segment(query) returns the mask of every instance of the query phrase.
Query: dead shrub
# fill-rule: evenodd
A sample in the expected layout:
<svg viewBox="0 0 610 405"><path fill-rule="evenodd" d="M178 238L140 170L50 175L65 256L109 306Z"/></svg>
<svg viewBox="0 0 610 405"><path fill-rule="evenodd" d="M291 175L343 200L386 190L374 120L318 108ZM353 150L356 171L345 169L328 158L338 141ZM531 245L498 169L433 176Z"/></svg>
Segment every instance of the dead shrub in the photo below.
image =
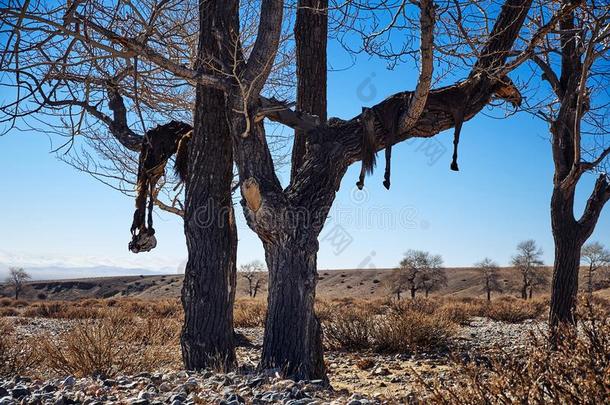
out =
<svg viewBox="0 0 610 405"><path fill-rule="evenodd" d="M47 336L39 341L38 349L43 353L46 366L53 372L64 375L68 374L80 377L89 376L114 376L118 374L132 374L143 371L179 366L179 348L177 343L180 329L178 322L171 319L143 319L127 316L115 311L100 319L88 319L79 321L73 329L55 338Z"/></svg>
<svg viewBox="0 0 610 405"><path fill-rule="evenodd" d="M412 302L405 301L404 303L394 304L389 307L385 307L383 312L379 314L379 309L364 308L338 307L330 318L324 322L324 334L327 346L332 349L353 350L360 350L369 349L379 352L399 353L423 351L444 350L447 346L451 337L455 334L457 325L443 314L434 312L433 308L437 307L435 303Z"/></svg>
<svg viewBox="0 0 610 405"><path fill-rule="evenodd" d="M332 316L327 319L324 324L324 336L327 346L332 349L355 350L359 350L366 349L371 347L371 332L375 322L374 315L367 311L356 308L342 308L337 307Z"/></svg>
<svg viewBox="0 0 610 405"><path fill-rule="evenodd" d="M422 312L411 309L403 309L399 311L394 311L385 316L378 319L373 330L372 340L376 351L396 353L445 350L451 338L456 333L457 325L442 314Z"/></svg>
<svg viewBox="0 0 610 405"><path fill-rule="evenodd" d="M536 301L536 302L514 299L516 298L505 298L492 301L487 307L485 311L485 316L495 321L498 321L510 323L520 323L526 320L540 318L544 311L546 305L544 301Z"/></svg>
<svg viewBox="0 0 610 405"><path fill-rule="evenodd" d="M22 308L26 307L30 304L27 301L23 300L17 300L10 298L6 298L6 297L0 299L0 307L5 307Z"/></svg>
<svg viewBox="0 0 610 405"><path fill-rule="evenodd" d="M446 318L460 325L468 325L472 317L477 316L481 316L484 312L484 305L477 302L468 302L451 300L442 304L435 313L441 314Z"/></svg>
<svg viewBox="0 0 610 405"><path fill-rule="evenodd" d="M452 368L450 378L455 383L447 384L446 378L442 381L438 380L430 384L420 377L417 395L423 403L484 404L587 404L606 403L610 397L610 317L607 311L593 304L586 304L580 315L579 332L563 331L560 346L555 350L551 350L548 344L548 335L537 339L533 334L524 355L518 356L513 353L501 353L492 357L487 366L456 362Z"/></svg>
<svg viewBox="0 0 610 405"><path fill-rule="evenodd" d="M64 319L92 319L99 318L103 316L98 308L91 306L82 306L75 302L50 301L36 303L28 307L23 311L22 316L32 318L40 317L41 318Z"/></svg>
<svg viewBox="0 0 610 405"><path fill-rule="evenodd" d="M256 299L244 298L242 299L236 299L234 306L234 326L237 327L249 328L256 327L260 327L264 326L267 312L267 303L262 299Z"/></svg>
<svg viewBox="0 0 610 405"><path fill-rule="evenodd" d="M5 317L18 316L19 314L19 312L15 309L11 307L0 307L0 317Z"/></svg>
<svg viewBox="0 0 610 405"><path fill-rule="evenodd" d="M0 307L12 307L12 304L13 300L5 297L6 298L0 298Z"/></svg>
<svg viewBox="0 0 610 405"><path fill-rule="evenodd" d="M0 319L0 377L12 377L16 375L23 375L37 363L38 358L35 351L32 346L32 339L18 339L12 326L5 319Z"/></svg>

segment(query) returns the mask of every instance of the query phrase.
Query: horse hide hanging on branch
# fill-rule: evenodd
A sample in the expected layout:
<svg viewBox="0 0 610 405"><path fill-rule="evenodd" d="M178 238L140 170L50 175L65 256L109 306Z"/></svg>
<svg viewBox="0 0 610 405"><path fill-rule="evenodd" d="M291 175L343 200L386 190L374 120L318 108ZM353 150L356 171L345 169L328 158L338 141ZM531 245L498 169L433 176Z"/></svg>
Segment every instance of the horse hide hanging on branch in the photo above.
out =
<svg viewBox="0 0 610 405"><path fill-rule="evenodd" d="M389 190L390 186L391 162L392 146L394 145L398 129L398 120L400 116L400 112L404 107L408 97L403 94L399 94L390 97L383 102L383 108L378 107L367 108L363 106L360 120L362 127L363 138L362 139L362 165L359 179L356 185L361 190L363 189L365 176L372 173L376 163L376 155L377 145L375 140L377 131L382 131L385 147L385 168L383 186Z"/></svg>
<svg viewBox="0 0 610 405"><path fill-rule="evenodd" d="M178 121L171 121L170 123L158 126L148 131L145 136L143 141L139 159L136 193L136 207L131 228L132 239L128 247L133 253L146 252L156 247L156 241L152 215L156 184L164 173L167 162L172 155L176 152L176 172L183 182L186 178L188 142L192 134L192 126Z"/></svg>

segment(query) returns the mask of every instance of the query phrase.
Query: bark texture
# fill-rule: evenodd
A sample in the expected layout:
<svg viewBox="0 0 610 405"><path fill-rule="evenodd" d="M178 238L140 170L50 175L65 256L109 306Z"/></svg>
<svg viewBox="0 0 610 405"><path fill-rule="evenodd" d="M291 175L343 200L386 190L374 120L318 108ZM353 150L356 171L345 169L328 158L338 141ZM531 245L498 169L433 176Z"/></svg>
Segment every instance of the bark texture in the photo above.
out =
<svg viewBox="0 0 610 405"><path fill-rule="evenodd" d="M314 311L315 291L317 276L316 258L318 246L312 246L305 249L293 240L280 244L265 244L266 258L270 274L268 303L270 308L266 322L261 364L262 369L279 368L283 374L296 379L326 379L323 353L321 325ZM316 240L310 241L317 245Z"/></svg>
<svg viewBox="0 0 610 405"><path fill-rule="evenodd" d="M230 123L227 114L225 95L223 91L198 84L196 90L196 99L193 136L190 142L186 188L184 225L189 257L186 268L182 296L185 318L181 339L184 363L187 369L198 370L210 367L233 368L236 362L233 323L233 306L236 284L236 256L237 238L231 194L231 184L233 176L233 160ZM197 64L199 69L208 70L209 55L220 55L214 33L223 27L222 12L223 5L218 2L200 2L200 35Z"/></svg>
<svg viewBox="0 0 610 405"><path fill-rule="evenodd" d="M298 0L295 27L297 89L296 110L317 116L323 123L327 118L327 48L328 26L328 0ZM306 149L306 134L304 130L296 129L292 152L292 171L293 175L301 167Z"/></svg>

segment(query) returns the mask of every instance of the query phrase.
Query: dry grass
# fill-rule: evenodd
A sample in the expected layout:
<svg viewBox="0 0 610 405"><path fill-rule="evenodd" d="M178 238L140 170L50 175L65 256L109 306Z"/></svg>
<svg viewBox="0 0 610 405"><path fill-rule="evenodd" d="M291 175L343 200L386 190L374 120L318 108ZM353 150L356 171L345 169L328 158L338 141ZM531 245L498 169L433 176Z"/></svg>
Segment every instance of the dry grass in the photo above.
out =
<svg viewBox="0 0 610 405"><path fill-rule="evenodd" d="M438 310L440 304L426 300L414 300L401 302L383 306L384 311L379 311L380 306L375 306L375 311L369 306L365 305L354 308L342 306L336 306L333 316L328 316L324 322L325 337L327 346L333 349L350 350L373 350L377 352L386 352L395 353L416 352L424 350L442 350L446 348L450 338L454 335L457 329L456 324L443 313Z"/></svg>
<svg viewBox="0 0 610 405"><path fill-rule="evenodd" d="M256 327L263 327L265 322L267 311L267 305L265 299L240 298L235 301L234 310L234 326L247 328Z"/></svg>
<svg viewBox="0 0 610 405"><path fill-rule="evenodd" d="M527 301L509 297L496 300L486 307L485 316L495 321L498 321L510 323L521 323L526 320L535 319L539 319L545 312L548 307L548 303L544 300L539 299Z"/></svg>
<svg viewBox="0 0 610 405"><path fill-rule="evenodd" d="M0 377L10 377L16 375L23 375L34 366L38 361L39 357L33 347L33 339L19 339L12 325L7 321L0 318Z"/></svg>
<svg viewBox="0 0 610 405"><path fill-rule="evenodd" d="M528 351L522 356L517 356L513 353L503 353L492 357L487 367L456 362L452 370L452 378L457 383L449 385L442 381L437 381L433 384L426 384L422 378L419 393L423 403L484 404L542 404L546 403L569 404L585 404L606 403L610 397L610 318L608 311L595 304L586 304L580 315L580 331L576 337L573 332L565 332L560 347L556 350L551 350L548 346L548 337L536 338L532 336Z"/></svg>
<svg viewBox="0 0 610 405"><path fill-rule="evenodd" d="M22 316L32 318L73 319L79 320L84 319L98 319L106 317L111 311L108 309L112 309L122 312L123 314L145 318L162 318L173 317L180 318L182 315L182 308L179 301L174 299L156 300L146 300L123 298L125 299L89 299L77 301L54 301L34 302L22 308L18 313ZM8 308L16 308L12 306Z"/></svg>
<svg viewBox="0 0 610 405"><path fill-rule="evenodd" d="M104 376L111 377L119 374L129 374L156 369L180 367L178 341L180 330L180 324L176 319L150 318L145 319L129 316L116 310L110 310L101 319L88 319L79 321L73 329L55 338L50 336L40 339L37 347L44 355L43 366L56 373L80 376Z"/></svg>

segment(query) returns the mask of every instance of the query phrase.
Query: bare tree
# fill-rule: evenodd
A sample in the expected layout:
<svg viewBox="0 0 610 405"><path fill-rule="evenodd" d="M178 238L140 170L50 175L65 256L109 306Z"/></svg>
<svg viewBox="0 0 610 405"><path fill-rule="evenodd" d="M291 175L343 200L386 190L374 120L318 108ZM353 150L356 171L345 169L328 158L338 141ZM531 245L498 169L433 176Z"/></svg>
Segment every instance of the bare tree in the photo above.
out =
<svg viewBox="0 0 610 405"><path fill-rule="evenodd" d="M9 275L6 280L6 283L13 288L15 296L15 300L18 300L20 295L23 290L24 285L27 281L31 279L31 277L23 268L13 267L9 267Z"/></svg>
<svg viewBox="0 0 610 405"><path fill-rule="evenodd" d="M521 287L521 299L528 299L528 292L531 298L531 290L540 285L540 274L543 270L541 266L543 265L542 256L543 252L542 249L537 246L535 240L527 240L520 242L517 246L517 254L513 257L511 261L516 270L520 272L522 280Z"/></svg>
<svg viewBox="0 0 610 405"><path fill-rule="evenodd" d="M502 288L498 272L499 272L499 268L498 264L489 258L484 258L483 260L475 264L475 267L479 270L481 279L483 284L483 291L486 293L487 301L491 301L491 292L502 292Z"/></svg>
<svg viewBox="0 0 610 405"><path fill-rule="evenodd" d="M581 253L581 261L587 265L586 271L587 289L588 294L591 295L594 289L594 280L599 270L607 268L610 264L610 251L603 246L600 242L592 242L583 246Z"/></svg>
<svg viewBox="0 0 610 405"><path fill-rule="evenodd" d="M426 299L428 297L430 292L438 291L443 287L447 287L447 278L446 271L443 267L443 261L441 255L429 255L428 259L421 276L421 287L424 291Z"/></svg>
<svg viewBox="0 0 610 405"><path fill-rule="evenodd" d="M248 295L252 298L256 298L259 291L262 287L265 279L263 273L267 271L263 263L257 260L248 263L240 266L239 270L239 274L247 281L247 291Z"/></svg>
<svg viewBox="0 0 610 405"><path fill-rule="evenodd" d="M429 293L437 290L446 285L447 279L443 266L443 261L440 255L432 255L428 252L416 250L408 250L400 264L399 268L397 269L398 275L394 289L398 299L400 299L400 292L405 290L409 291L413 300L416 296L417 291L423 290L427 298Z"/></svg>
<svg viewBox="0 0 610 405"><path fill-rule="evenodd" d="M610 75L608 64L610 57L610 3L603 1L579 1L564 0L555 2L539 1L536 7L543 11L537 20L532 20L534 27L551 26L530 51L528 57L547 85L537 87L536 96L540 100L530 110L548 123L551 139L551 146L554 165L553 190L551 200L551 220L555 249L550 315L549 319L552 330L557 330L558 324L575 324L574 310L577 302L578 278L582 247L594 230L602 210L610 197L610 182L607 175L606 158L610 153L607 138L609 133L608 114L610 104L607 98ZM580 217L575 216L575 194L581 179L596 176L595 183ZM561 10L559 19L550 18L557 10Z"/></svg>
<svg viewBox="0 0 610 405"><path fill-rule="evenodd" d="M362 174L357 186L364 187L364 175L373 169L376 152L385 149L386 161L384 186L390 187L391 148L395 144L415 137L428 138L455 127L452 169L457 170L457 148L462 125L497 99L519 106L522 97L506 74L521 64L542 33L533 32L531 41L518 38L531 6L531 0L504 0L501 8L491 7L498 15L492 29L486 14L479 24L483 27L479 42L461 42L466 35L458 34L458 43L446 44L434 37L437 18L434 2L426 0L393 8L396 18L382 33L394 28L417 27L416 33L399 53L419 56L419 77L414 90L397 93L376 105L362 108L362 113L348 120L333 118L324 121L321 110L309 114L313 94L326 94L325 58L308 56L325 54L326 32L322 26L327 20L323 2L298 1L297 7L311 9L301 13L297 39L297 65L301 64L297 98L303 111L290 109L291 103L277 101L264 92L281 45L282 31L286 26L284 1L280 0L263 0L257 3L255 39L248 49L240 40L240 2L236 0L199 3L199 42L214 39L205 66L192 67L178 58L157 30L131 24L115 29L115 22L133 21L108 9L105 4L90 0L73 2L70 7L61 7L57 13L31 12L39 4L0 8L1 14L15 31L33 30L43 32L105 54L108 61L117 59L145 61L150 69L224 94L224 103L214 103L213 108L223 108L230 132L219 143L230 139L242 197L241 205L248 224L262 241L270 274L268 305L269 310L264 335L260 369L279 369L288 376L300 379L326 378L323 355L321 328L314 310L318 238L343 178L351 164L362 160ZM291 179L286 188L279 181L264 120L279 122L305 135L294 137L306 146L294 152ZM434 50L439 54L451 48L461 64L455 71L464 72L471 68L464 79L454 84L432 89ZM194 238L187 236L187 247L197 259L197 269L215 279L226 274L205 250L213 247L200 230ZM438 19L440 26L447 27L452 18L465 23L469 21L459 3ZM220 290L233 291L219 278L222 288L185 288L183 302L205 302L197 295L202 291ZM210 184L216 207L228 207L225 182ZM198 208L210 212L208 204L199 200L205 193L193 193L190 201L188 189L184 212ZM203 159L205 141L189 148L188 166L192 168L196 158ZM207 184L204 177L189 172L187 187L201 191ZM379 50L375 26L367 26L369 50ZM187 356L205 349L205 341L182 347ZM33 93L38 94L38 84L22 87L27 99ZM233 223L229 214L219 208L225 228ZM130 1L125 3L124 13L134 13L139 9ZM195 111L205 112L203 97L195 100ZM195 234L195 218L184 223ZM9 107L4 110L15 119L21 116ZM224 333L230 314L222 312ZM406 6L418 17L407 19ZM19 69L12 69L20 75L19 84L26 74ZM226 168L222 159L214 155L214 162L223 162L222 174ZM193 319L202 320L201 315L193 311ZM466 48L468 56L461 59L461 50ZM367 5L348 2L347 7ZM454 32L460 32L458 24L454 24ZM52 90L51 95L65 94ZM177 3L159 2L165 6ZM195 274L193 280L204 280Z"/></svg>

